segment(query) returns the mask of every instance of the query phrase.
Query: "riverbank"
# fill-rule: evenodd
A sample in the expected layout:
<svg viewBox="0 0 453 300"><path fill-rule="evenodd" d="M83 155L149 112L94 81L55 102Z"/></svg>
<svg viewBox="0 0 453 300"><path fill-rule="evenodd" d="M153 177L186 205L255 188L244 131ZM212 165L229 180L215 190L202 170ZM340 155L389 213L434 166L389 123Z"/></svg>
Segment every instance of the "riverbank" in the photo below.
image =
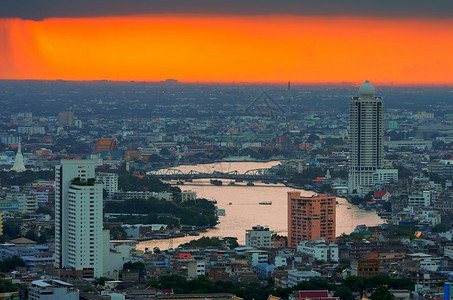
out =
<svg viewBox="0 0 453 300"><path fill-rule="evenodd" d="M201 233L199 237L236 237L239 244L245 244L245 231L257 225L267 226L276 233L282 235L287 235L287 193L294 190L294 188L279 184L256 184L252 186L246 186L246 182L238 183L234 185L227 185L217 186L210 184L209 179L198 179L186 185L178 186L184 190L190 190L197 193L197 197L217 200L217 208L225 210L225 216L219 216L219 223L213 228ZM383 220L373 212L358 209L350 204L343 198L337 197L338 204L337 209L336 236L340 236L343 232L349 234L358 224L366 224L370 226L381 224ZM221 169L225 171L234 170L246 170L271 167L273 163L221 163L216 165L184 166L188 169L201 170L198 168ZM193 235L166 240L152 240L139 243L138 249L158 247L163 250L194 240ZM300 189L302 196L310 196L315 192L308 190ZM272 202L272 205L260 205L259 202Z"/></svg>
<svg viewBox="0 0 453 300"><path fill-rule="evenodd" d="M169 232L152 234L148 236L132 238L134 240L138 242L144 241L157 240L165 240L184 237L188 236L195 237L199 236L201 232L205 232L207 230L205 229L201 229L197 230L194 230L188 233L184 233L174 230L176 231L171 231ZM211 227L210 229L211 229L215 227Z"/></svg>

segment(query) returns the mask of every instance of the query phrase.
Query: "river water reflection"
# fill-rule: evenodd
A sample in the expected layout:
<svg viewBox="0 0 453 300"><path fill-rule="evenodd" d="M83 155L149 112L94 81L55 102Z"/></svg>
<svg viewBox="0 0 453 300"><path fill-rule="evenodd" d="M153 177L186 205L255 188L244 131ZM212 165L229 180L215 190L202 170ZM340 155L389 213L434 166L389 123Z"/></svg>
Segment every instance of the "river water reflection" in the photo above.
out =
<svg viewBox="0 0 453 300"><path fill-rule="evenodd" d="M154 240L140 242L136 248L142 250L146 248L151 249L157 246L161 249L167 249L203 236L237 237L240 244L245 244L245 230L257 225L267 226L276 233L283 235L287 235L287 192L295 190L280 184L266 184L256 181L254 186L247 186L245 181L228 186L229 180L223 180L223 186L215 186L210 184L208 179L201 179L179 186L183 190L194 190L199 198L215 199L219 209L225 209L225 216L219 216L219 223L215 228L203 233L198 237L189 236L170 240ZM376 225L382 223L381 218L373 211L366 211L350 205L344 198L337 198L337 208L336 231L337 236L344 232L349 234L359 224ZM264 163L254 162L224 162L215 164L195 165L185 165L177 168L185 172L192 170L203 172L211 172L215 171L226 172L236 170L241 173L251 169L268 168L280 162L268 162ZM296 190L307 196L312 195L313 191ZM272 201L272 205L259 205L263 202Z"/></svg>

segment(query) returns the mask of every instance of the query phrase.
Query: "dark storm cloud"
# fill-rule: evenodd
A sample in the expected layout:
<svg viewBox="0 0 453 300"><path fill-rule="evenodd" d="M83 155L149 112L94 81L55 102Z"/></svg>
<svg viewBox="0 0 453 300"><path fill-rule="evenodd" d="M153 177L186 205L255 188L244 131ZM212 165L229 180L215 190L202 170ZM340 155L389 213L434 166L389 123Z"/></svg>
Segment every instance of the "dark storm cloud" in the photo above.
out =
<svg viewBox="0 0 453 300"><path fill-rule="evenodd" d="M425 18L453 18L453 0L0 0L0 18L17 18L39 20L54 17L87 17L110 16L125 16L141 14L214 14L255 15L287 14L311 16L328 15L348 15L378 17Z"/></svg>

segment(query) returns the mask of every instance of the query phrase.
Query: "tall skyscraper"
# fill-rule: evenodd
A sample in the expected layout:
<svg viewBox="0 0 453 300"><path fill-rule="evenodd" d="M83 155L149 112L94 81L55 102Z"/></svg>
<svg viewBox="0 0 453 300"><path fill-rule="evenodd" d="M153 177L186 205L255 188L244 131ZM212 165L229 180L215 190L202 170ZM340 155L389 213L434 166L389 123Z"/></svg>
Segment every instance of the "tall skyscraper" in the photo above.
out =
<svg viewBox="0 0 453 300"><path fill-rule="evenodd" d="M98 160L62 160L60 165L56 167L55 174L56 187L55 192L55 233L56 239L55 243L56 261L57 267L62 268L70 268L80 272L78 276L88 278L103 276L103 237L102 233L103 229L103 195L102 184L95 182L95 167Z"/></svg>
<svg viewBox="0 0 453 300"><path fill-rule="evenodd" d="M357 192L361 192L362 187L390 181L391 180L397 180L397 170L384 169L384 110L383 97L375 97L375 88L367 81L361 85L358 92L359 96L352 97L350 101L349 160L349 176L348 185L350 193Z"/></svg>
<svg viewBox="0 0 453 300"><path fill-rule="evenodd" d="M288 192L288 247L296 248L300 241L313 240L319 238L323 238L328 242L334 242L336 235L336 197L330 196L326 194L316 194L306 197L301 196L301 192Z"/></svg>

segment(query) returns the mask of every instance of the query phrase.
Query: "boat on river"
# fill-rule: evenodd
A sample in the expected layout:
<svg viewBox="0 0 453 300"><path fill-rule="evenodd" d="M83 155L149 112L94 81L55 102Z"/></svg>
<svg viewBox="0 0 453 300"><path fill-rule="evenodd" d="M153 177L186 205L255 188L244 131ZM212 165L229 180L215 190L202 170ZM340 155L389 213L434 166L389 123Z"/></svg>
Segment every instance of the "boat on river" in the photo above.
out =
<svg viewBox="0 0 453 300"><path fill-rule="evenodd" d="M272 201L263 201L258 203L261 205L272 205Z"/></svg>
<svg viewBox="0 0 453 300"><path fill-rule="evenodd" d="M211 178L210 183L217 186L220 186L224 183L220 180L212 179Z"/></svg>

